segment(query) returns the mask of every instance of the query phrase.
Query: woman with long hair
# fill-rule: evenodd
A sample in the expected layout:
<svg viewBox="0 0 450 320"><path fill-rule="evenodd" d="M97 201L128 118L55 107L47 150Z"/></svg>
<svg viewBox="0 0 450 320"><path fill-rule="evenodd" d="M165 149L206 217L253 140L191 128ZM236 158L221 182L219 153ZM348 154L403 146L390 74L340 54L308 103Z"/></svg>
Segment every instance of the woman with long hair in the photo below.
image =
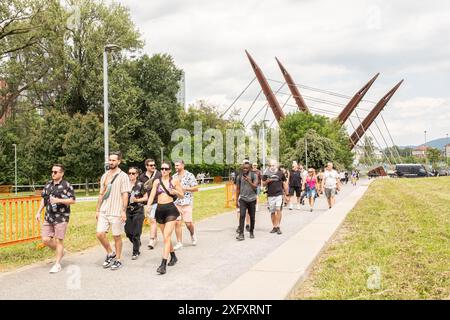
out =
<svg viewBox="0 0 450 320"><path fill-rule="evenodd" d="M315 171L315 169L309 167L308 172L306 178L303 183L302 190L306 192L306 196L309 200L310 210L310 212L312 212L317 194L317 177Z"/></svg>
<svg viewBox="0 0 450 320"><path fill-rule="evenodd" d="M161 265L156 269L159 274L166 274L166 266L174 266L178 260L175 254L171 240L171 237L176 225L176 221L180 214L174 203L177 198L184 198L184 193L178 179L172 179L171 174L171 167L170 163L164 162L161 165L161 178L154 181L151 193L147 204L151 204L157 195L157 206L155 214L155 218L160 227L161 232L163 235L164 242L162 260ZM170 253L171 258L168 264L167 261Z"/></svg>

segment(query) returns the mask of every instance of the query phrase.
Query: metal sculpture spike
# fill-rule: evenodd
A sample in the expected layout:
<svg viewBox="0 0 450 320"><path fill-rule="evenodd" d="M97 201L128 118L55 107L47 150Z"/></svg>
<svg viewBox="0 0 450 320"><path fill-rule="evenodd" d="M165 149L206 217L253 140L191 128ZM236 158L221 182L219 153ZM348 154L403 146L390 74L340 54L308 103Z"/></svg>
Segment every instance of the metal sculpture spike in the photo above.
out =
<svg viewBox="0 0 450 320"><path fill-rule="evenodd" d="M402 80L394 87L381 99L379 101L372 110L369 114L362 122L360 125L350 137L349 145L352 150L356 144L373 122L389 101L403 82L405 80Z"/></svg>
<svg viewBox="0 0 450 320"><path fill-rule="evenodd" d="M251 56L247 50L245 50L251 65L259 82L270 107L271 107L273 113L275 117L278 122L285 117L284 113L281 107L269 85L264 75L259 67Z"/></svg>
<svg viewBox="0 0 450 320"><path fill-rule="evenodd" d="M276 60L279 66L287 84L288 84L291 93L294 98L297 105L300 111L308 113L310 112L297 86L291 76L285 68L281 63L277 57L275 57Z"/></svg>
<svg viewBox="0 0 450 320"><path fill-rule="evenodd" d="M340 124L344 124L354 110L363 98L368 91L379 75L381 73L377 73L374 77L355 94L346 106L339 115L338 120L342 123Z"/></svg>

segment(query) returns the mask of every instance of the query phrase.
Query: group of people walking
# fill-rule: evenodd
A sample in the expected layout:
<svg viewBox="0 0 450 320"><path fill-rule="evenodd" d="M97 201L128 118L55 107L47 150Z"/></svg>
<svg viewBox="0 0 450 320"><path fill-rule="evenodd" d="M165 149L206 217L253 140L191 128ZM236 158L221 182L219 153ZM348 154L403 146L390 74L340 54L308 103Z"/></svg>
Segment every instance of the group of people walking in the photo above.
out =
<svg viewBox="0 0 450 320"><path fill-rule="evenodd" d="M124 232L132 245L132 260L138 259L141 254L141 238L144 221L146 217L150 223L150 239L147 248L154 249L157 244L157 224L162 234L162 260L156 271L160 274L165 274L168 266L174 266L178 260L175 251L183 247L182 234L182 223L186 225L193 245L198 244L193 221L193 193L198 191L197 181L194 175L186 170L182 160L176 160L174 164L176 173L172 176L172 163L163 162L159 172L153 159L144 160L146 171L142 173L138 167L129 167L127 174L119 168L122 158L119 151L109 155L109 170L102 175L100 182L100 192L96 207L96 236L106 253L103 268L113 270L122 268L122 236ZM296 203L298 210L305 199L308 199L311 213L314 206L315 198L324 193L327 198L329 209L334 205L335 196L340 187L340 177L330 161L323 172L316 173L314 167L304 171L303 166L294 162L291 170L287 171L279 167L277 161L271 160L268 168L262 173L255 162L252 166L247 159L235 177L236 191L236 206L239 210L239 225L236 231L236 239L240 241L245 240L244 229L249 232L250 239L255 239L255 214L258 209L259 195L263 188L267 194L267 206L270 213L272 225L271 233L281 235L281 223L283 206L288 204L291 211ZM61 260L65 253L63 244L70 216L70 206L76 202L74 189L64 178L65 167L61 164L55 164L52 168L52 180L47 183L43 190L41 203L35 218L40 219L42 210L46 208L42 230L42 239L45 244L56 252L56 261L49 273L61 272ZM114 243L113 248L107 237L107 232L111 232ZM172 235L175 230L176 244L172 245Z"/></svg>
<svg viewBox="0 0 450 320"><path fill-rule="evenodd" d="M261 188L265 188L267 195L267 205L270 213L273 228L269 233L283 234L280 227L283 207L289 205L289 210L294 210L293 204L297 204L297 209L301 209L301 204L304 204L305 198L308 199L310 209L308 210L313 213L315 199L324 193L327 199L329 209L331 209L335 202L335 197L341 186L339 175L333 168L333 164L329 162L324 170L316 174L316 170L313 167L306 170L296 162L293 162L292 169L288 171L282 167L279 167L277 161L271 160L268 168L262 173L257 168L257 164L254 163L251 169L248 160L244 160L241 171L233 176L236 184L236 194L235 192L236 206L239 211L239 225L236 231L236 238L239 242L245 239L244 232L244 224L247 219L246 229L249 233L249 238L254 240L255 214Z"/></svg>
<svg viewBox="0 0 450 320"><path fill-rule="evenodd" d="M96 208L96 236L106 252L106 257L103 263L103 268L113 270L119 269L123 266L122 259L122 236L124 232L132 244L132 260L137 260L141 253L141 237L144 220L146 216L150 222L150 239L148 249L154 249L157 243L157 223L163 237L162 261L156 271L160 274L166 274L166 266L174 266L178 260L174 250L182 248L182 223L184 222L191 235L192 245L197 245L197 239L192 216L193 208L193 192L198 191L197 182L194 175L186 170L182 160L174 161L176 174L171 176L172 167L170 163L162 162L160 171L156 170L156 162L152 159L145 160L146 172L142 173L138 167L130 167L127 174L119 168L122 158L120 152L116 152L109 155L109 170L100 178L100 192ZM42 211L45 207L45 215L42 230L42 240L50 248L56 251L56 261L49 273L56 273L62 270L60 262L65 252L63 244L70 215L70 205L75 203L75 193L70 183L63 179L65 169L63 165L57 164L52 167L52 180L47 183L43 190L41 203L35 218L40 221ZM114 249L107 238L107 232L111 232L114 242ZM173 247L171 238L175 230L177 240L177 244Z"/></svg>

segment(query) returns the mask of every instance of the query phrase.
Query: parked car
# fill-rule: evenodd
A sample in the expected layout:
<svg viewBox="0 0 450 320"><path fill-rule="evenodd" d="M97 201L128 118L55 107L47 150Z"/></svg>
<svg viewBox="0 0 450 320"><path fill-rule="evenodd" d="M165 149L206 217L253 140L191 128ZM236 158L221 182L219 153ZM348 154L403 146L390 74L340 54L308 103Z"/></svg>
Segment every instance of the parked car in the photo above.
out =
<svg viewBox="0 0 450 320"><path fill-rule="evenodd" d="M448 176L449 174L449 170L445 169L439 169L438 171L438 175L441 176Z"/></svg>
<svg viewBox="0 0 450 320"><path fill-rule="evenodd" d="M420 164L397 164L395 170L396 174L399 178L402 177L407 178L428 177L434 176L432 172L427 171L424 165Z"/></svg>

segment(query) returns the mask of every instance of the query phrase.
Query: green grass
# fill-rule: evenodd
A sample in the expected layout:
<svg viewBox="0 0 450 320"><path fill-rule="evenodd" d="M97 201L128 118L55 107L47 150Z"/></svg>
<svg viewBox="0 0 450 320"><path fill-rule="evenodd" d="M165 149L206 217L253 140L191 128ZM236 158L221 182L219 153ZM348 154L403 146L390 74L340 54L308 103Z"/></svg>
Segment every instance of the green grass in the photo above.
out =
<svg viewBox="0 0 450 320"><path fill-rule="evenodd" d="M70 252L78 252L99 244L95 236L96 231L95 208L95 202L81 202L70 207L72 211L65 241L66 249ZM35 241L29 243L13 245L9 247L0 248L0 272L8 271L26 265L53 257L54 253L46 247L42 248L37 248L41 241ZM194 220L198 221L217 214L232 210L225 208L225 188L209 190L196 193L194 197ZM149 234L149 226L144 226L143 234ZM0 222L2 217L0 211Z"/></svg>
<svg viewBox="0 0 450 320"><path fill-rule="evenodd" d="M349 214L344 224L331 244L320 257L307 280L296 291L295 298L300 299L450 299L450 177L423 179L398 179L378 180L371 184L368 191ZM368 286L368 281L373 276L372 265L379 269L380 279L379 286Z"/></svg>

